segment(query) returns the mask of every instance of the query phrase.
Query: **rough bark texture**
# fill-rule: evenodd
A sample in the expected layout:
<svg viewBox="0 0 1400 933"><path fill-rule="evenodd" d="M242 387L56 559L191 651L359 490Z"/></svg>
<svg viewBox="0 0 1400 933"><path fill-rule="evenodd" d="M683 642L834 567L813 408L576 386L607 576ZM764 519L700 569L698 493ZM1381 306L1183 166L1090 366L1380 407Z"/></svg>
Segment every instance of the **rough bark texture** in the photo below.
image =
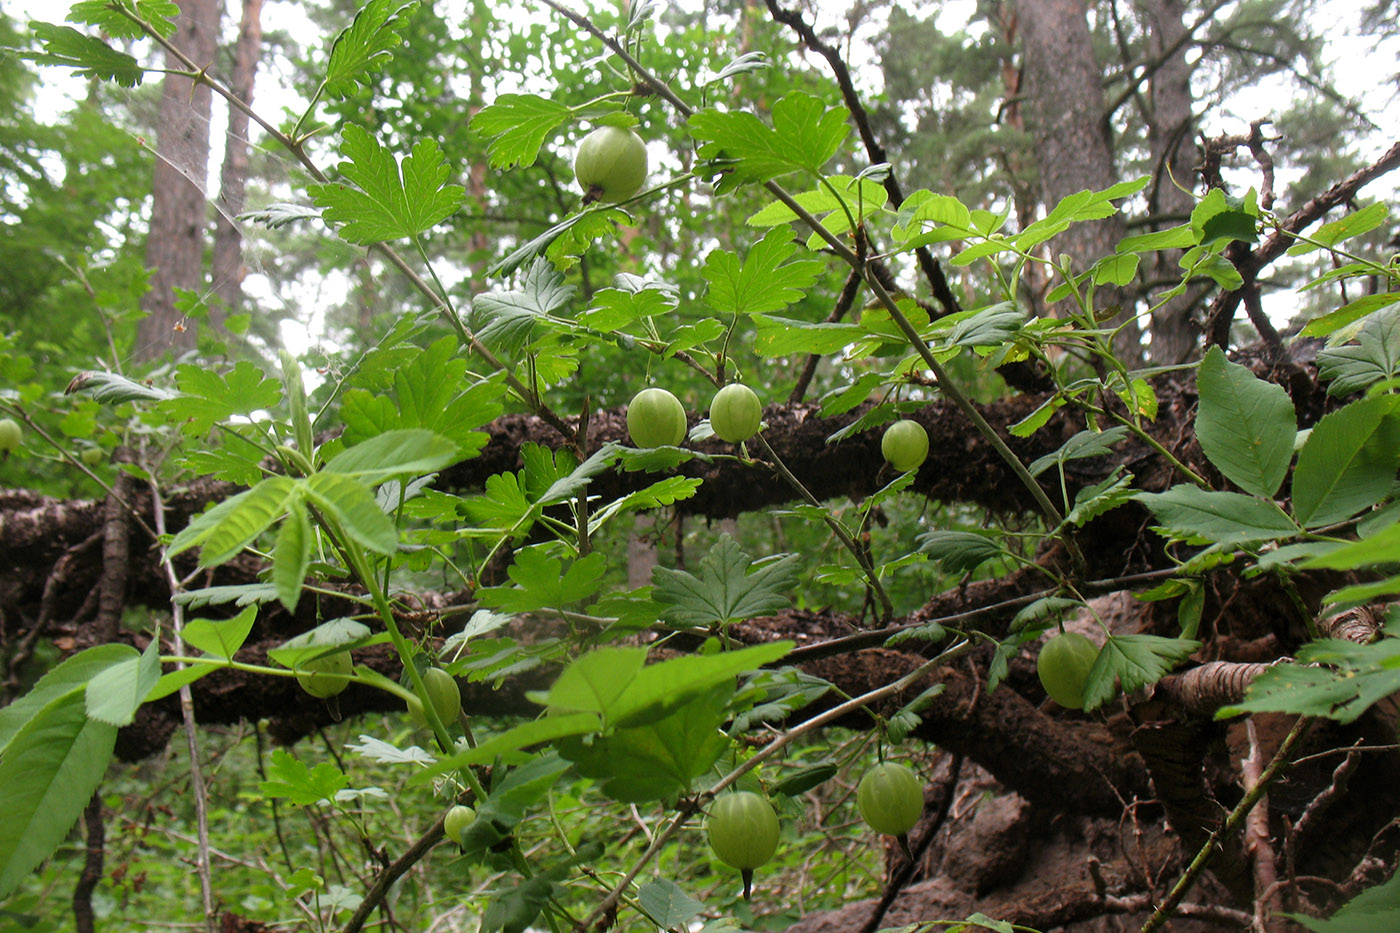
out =
<svg viewBox="0 0 1400 933"><path fill-rule="evenodd" d="M1160 218L1151 229L1163 229L1184 222L1194 205L1190 190L1194 175L1192 167L1196 159L1190 81L1192 69L1187 60L1186 28L1183 22L1184 4L1177 0L1139 0L1137 7L1149 30L1148 50L1153 59L1147 94L1147 121L1154 172L1149 194L1149 217ZM1191 291L1172 300L1153 313L1150 354L1154 364L1168 365L1186 361L1198 345L1198 327L1189 316L1199 297ZM1152 254L1150 292L1179 280L1181 250L1165 250Z"/></svg>
<svg viewBox="0 0 1400 933"><path fill-rule="evenodd" d="M206 229L205 188L210 145L211 91L177 75L167 75L163 82L157 134L152 213L146 263L155 270L142 305L147 314L138 325L136 358L153 359L172 349L177 353L196 346L195 327L176 310L175 288L198 290L204 285L203 262ZM214 56L220 13L219 0L182 0L173 44L200 65L211 64ZM184 67L174 56L167 55L166 67L176 71Z"/></svg>
<svg viewBox="0 0 1400 933"><path fill-rule="evenodd" d="M226 313L236 313L241 301L241 283L244 277L242 252L243 240L242 232L233 219L244 210L246 183L249 165L249 116L235 107L230 109L216 218L212 262L213 287L220 303L211 316L218 323ZM261 54L262 29L261 22L262 0L243 0L242 19L231 72L230 89L245 103L252 103L257 64Z"/></svg>
<svg viewBox="0 0 1400 933"><path fill-rule="evenodd" d="M1101 91L1101 68L1095 56L1082 0L1019 0L1016 5L1023 50L1023 117L1034 138L1042 197L1048 210L1065 197L1086 189L1103 190L1118 180L1113 158L1111 132ZM1054 250L1071 255L1076 271L1082 272L1100 257L1111 255L1127 231L1120 214L1108 218L1075 225L1055 239ZM1095 298L1096 312L1117 305L1123 312L1132 313L1134 296L1131 289L1101 288ZM1120 348L1131 355L1139 342L1135 325L1124 330Z"/></svg>

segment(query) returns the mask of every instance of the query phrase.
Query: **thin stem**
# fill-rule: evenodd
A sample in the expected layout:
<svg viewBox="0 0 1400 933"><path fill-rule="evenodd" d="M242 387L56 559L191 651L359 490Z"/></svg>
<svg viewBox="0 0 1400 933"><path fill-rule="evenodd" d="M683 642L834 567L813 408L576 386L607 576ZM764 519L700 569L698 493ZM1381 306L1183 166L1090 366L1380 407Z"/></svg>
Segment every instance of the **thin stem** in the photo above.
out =
<svg viewBox="0 0 1400 933"><path fill-rule="evenodd" d="M827 525L856 560L881 603L881 623L888 623L894 613L892 603L867 556L850 535L846 527L824 510L823 517ZM760 432L755 437L772 462L779 475L801 495L809 504L820 507L821 503L789 469Z"/></svg>
<svg viewBox="0 0 1400 933"><path fill-rule="evenodd" d="M196 870L200 884L205 930L209 933L216 932L216 914L210 870L210 854L207 797L207 791L202 772L191 687L186 683L179 688L179 699L190 762L191 789L197 818L197 845ZM182 635L184 616L183 605L171 599L172 638L176 654L183 655L185 650ZM157 482L152 478L149 484L152 498L152 510L157 534L166 534L165 509ZM173 595L179 592L182 586L166 547L160 547L160 562ZM177 664L177 670L183 668L184 664ZM154 471L147 471L154 478Z"/></svg>
<svg viewBox="0 0 1400 933"><path fill-rule="evenodd" d="M1228 816L1223 826L1210 835L1165 900L1155 911L1141 929L1139 933L1153 933L1166 922L1217 851L1220 840L1233 834L1240 826L1288 761L1286 757L1311 722L1307 718L1299 717L1267 767Z"/></svg>
<svg viewBox="0 0 1400 933"><path fill-rule="evenodd" d="M731 786L742 776L804 735L856 710L906 689L934 669L970 651L974 643L968 639L953 646L934 658L924 662L899 679L847 701L809 720L779 736L717 782L703 795L710 797ZM657 834L643 854L606 897L582 923L575 925L575 933L596 929L595 924L617 904L630 884L663 846L678 834L688 820L700 808L696 800L682 803L679 812L661 833Z"/></svg>

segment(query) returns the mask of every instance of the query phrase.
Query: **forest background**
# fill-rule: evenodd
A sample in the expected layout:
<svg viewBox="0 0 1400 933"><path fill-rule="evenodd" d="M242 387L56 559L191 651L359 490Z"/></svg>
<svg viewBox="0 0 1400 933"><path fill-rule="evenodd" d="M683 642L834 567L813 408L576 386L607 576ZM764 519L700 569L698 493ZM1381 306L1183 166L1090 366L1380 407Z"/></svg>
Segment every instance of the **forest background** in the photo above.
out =
<svg viewBox="0 0 1400 933"><path fill-rule="evenodd" d="M1364 7L1339 54L1335 4L1050 1L811 10L779 3L581 8L398 2L285 4L99 0L2 20L0 407L20 433L0 464L0 643L6 705L0 721L0 917L25 929L936 929L965 921L984 928L1371 929L1396 905L1394 630L1399 294L1388 205L1396 7ZM781 817L781 840L749 899L704 841L702 812L731 785L765 793ZM583 203L571 164L579 139L603 124L637 127L650 158L648 183L615 203ZM853 806L856 784L878 759L910 764L926 803L905 844L876 846ZM629 447L626 402L648 384L668 387L690 412L681 446ZM715 438L705 417L715 387L740 379L759 394L766 427L740 445ZM1058 704L1037 675L1037 651L1062 628L1092 639L1092 659ZM901 474L882 458L881 430L898 417L918 422L931 440L927 462ZM344 693L312 698L295 678L349 648L357 666ZM433 665L453 675L464 712L424 713ZM467 835L444 841L442 814L454 802L479 812ZM54 120L56 81L77 100Z"/></svg>

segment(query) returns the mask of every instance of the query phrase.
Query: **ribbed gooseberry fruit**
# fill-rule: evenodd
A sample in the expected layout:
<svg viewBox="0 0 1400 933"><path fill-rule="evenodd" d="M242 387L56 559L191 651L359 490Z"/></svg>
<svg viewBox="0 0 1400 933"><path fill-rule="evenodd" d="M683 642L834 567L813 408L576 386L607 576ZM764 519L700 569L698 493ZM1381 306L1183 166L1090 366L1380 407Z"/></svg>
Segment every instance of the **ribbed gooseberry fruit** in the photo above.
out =
<svg viewBox="0 0 1400 933"><path fill-rule="evenodd" d="M476 814L473 808L463 805L456 805L449 809L444 818L444 832L447 839L461 846L462 834L476 819Z"/></svg>
<svg viewBox="0 0 1400 933"><path fill-rule="evenodd" d="M297 675L297 680L301 687L310 695L324 699L338 695L348 686L349 680L348 675L353 671L353 663L349 651L342 651L301 662L296 666L300 670L312 672Z"/></svg>
<svg viewBox="0 0 1400 933"><path fill-rule="evenodd" d="M684 439L687 431L686 411L680 401L671 393L664 389L653 387L640 391L629 403L626 419L629 437L638 448L679 445Z"/></svg>
<svg viewBox="0 0 1400 933"><path fill-rule="evenodd" d="M751 791L740 791L717 797L711 806L706 822L707 835L710 846L720 860L741 871L746 899L750 897L753 870L770 860L776 850L780 832L776 813L765 798Z"/></svg>
<svg viewBox="0 0 1400 933"><path fill-rule="evenodd" d="M450 726L457 721L461 706L460 689L455 679L443 669L432 667L423 671L423 680L427 692L440 721L446 726ZM409 712L414 722L421 726L427 726L427 718L421 702L415 697L407 703Z"/></svg>
<svg viewBox="0 0 1400 933"><path fill-rule="evenodd" d="M95 467L100 465L108 459L108 454L103 448L94 446L82 449L80 456L83 463L89 467Z"/></svg>
<svg viewBox="0 0 1400 933"><path fill-rule="evenodd" d="M923 427L916 422L907 419L897 421L887 428L882 438L881 449L884 457L897 471L904 472L916 469L921 466L927 457L929 446L928 434Z"/></svg>
<svg viewBox="0 0 1400 933"><path fill-rule="evenodd" d="M715 435L730 443L738 443L748 440L758 431L762 416L762 405L757 395L748 387L739 383L732 383L721 388L713 398L710 408L710 424Z"/></svg>
<svg viewBox="0 0 1400 933"><path fill-rule="evenodd" d="M1050 697L1061 706L1070 709L1082 709L1084 705L1084 689L1100 649L1087 637L1076 632L1065 632L1053 637L1041 647L1037 660L1037 672L1042 685Z"/></svg>
<svg viewBox="0 0 1400 933"><path fill-rule="evenodd" d="M644 141L630 129L614 126L602 126L588 134L580 144L574 164L576 178L586 193L587 199L614 202L628 199L641 187L647 175L647 153Z"/></svg>
<svg viewBox="0 0 1400 933"><path fill-rule="evenodd" d="M864 821L876 832L887 835L904 836L916 825L923 809L923 791L921 782L911 769L900 763L884 762L872 768L862 777L857 789L857 807Z"/></svg>

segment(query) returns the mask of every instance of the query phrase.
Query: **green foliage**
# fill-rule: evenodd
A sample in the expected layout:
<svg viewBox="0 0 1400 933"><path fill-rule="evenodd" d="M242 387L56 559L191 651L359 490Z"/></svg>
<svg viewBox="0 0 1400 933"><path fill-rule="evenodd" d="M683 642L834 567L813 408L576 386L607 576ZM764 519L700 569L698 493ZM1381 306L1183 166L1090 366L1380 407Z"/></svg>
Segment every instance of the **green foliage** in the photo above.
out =
<svg viewBox="0 0 1400 933"><path fill-rule="evenodd" d="M1228 362L1219 347L1212 347L1199 366L1197 384L1201 399L1201 409L1196 421L1196 434L1203 451L1225 476L1247 492L1264 497L1273 497L1286 475L1291 460L1297 427L1292 402L1282 387L1257 379L1246 367Z"/></svg>
<svg viewBox="0 0 1400 933"><path fill-rule="evenodd" d="M415 237L427 231L454 213L463 203L464 188L445 183L450 171L436 142L428 138L417 143L409 155L397 162L392 152L362 128L352 124L343 128L341 154L347 159L338 165L339 174L351 184L311 185L307 189L327 222L337 226L337 232L349 241L360 244Z"/></svg>
<svg viewBox="0 0 1400 933"><path fill-rule="evenodd" d="M1251 190L1238 198L1213 189L1192 208L1189 222L1123 239L1109 256L1063 259L1058 238L1153 198L1164 182L1137 127L1117 126L1130 180L1038 205L1030 195L1029 154L1017 120L989 122L1012 58L1003 29L944 31L899 9L882 41L888 98L876 106L875 136L925 118L892 163L929 185L894 204L899 190L852 137L836 88L788 66L771 24L713 9L665 13L666 42L649 33L653 9L646 3L592 21L618 33L602 54L593 34L563 17L500 29L491 3L470 4L463 22L448 23L429 3L374 0L313 12L336 38L314 69L304 69L305 113L261 155L279 198L292 161L325 159L317 137L339 135L334 179L257 209L289 268L319 278L355 264L364 331L338 347L280 356L280 370L256 355L273 342L258 307L230 331L249 335L230 359L125 367L147 273L130 251L146 190L108 153L130 145L88 114L36 141L33 155L1 131L7 220L4 288L20 336L0 335L0 410L28 430L9 476L48 477L54 463L77 465L75 453L136 451L127 464L93 458L105 483L120 468L159 493L202 476L239 484L152 551L175 581L197 547L201 571L239 560L264 572L242 583L174 594L177 609L234 617L182 620L196 658L158 655L165 619L152 615L146 651L102 645L58 664L0 715L0 800L18 830L0 832L0 898L55 852L107 769L116 726L130 723L142 704L236 665L247 676L292 677L352 648L382 644L408 672L435 663L469 683L536 673L539 717L509 722L436 721L425 749L393 722L368 723L343 765L279 749L242 771L215 805L227 823L289 801L317 836L289 843L280 824L248 841L282 849L287 871L260 875L241 903L283 911L290 902L323 926L341 922L361 895L324 875L319 847L424 833L450 801L475 807L449 868L422 867L447 881L483 931L580 924L615 877L634 928L753 922L753 911L706 887L687 822L715 791L741 781L793 797L821 797L824 818L873 752L869 738L808 734L790 717L831 685L794 669L777 669L792 641L740 647L735 624L777 612L836 605L876 627L966 580L1006 574L1039 552L1076 556L1074 530L1129 501L1152 512L1182 570L1154 595L1177 600L1181 637L1110 634L1088 673L1085 707L1156 683L1200 647L1205 569L1234 562L1288 575L1318 565L1385 572L1397 558L1396 274L1389 266L1344 253L1383 229L1385 208L1372 204L1302 237L1291 252L1348 259L1317 286L1370 275L1385 287L1318 318L1319 365L1335 396L1368 391L1316 423L1300 446L1297 417L1284 390L1211 350L1197 368L1196 439L1210 464L1241 491L1212 489L1149 432L1161 389L1125 355L1095 290L1133 287L1149 273L1153 253L1184 250L1158 301L1245 281L1230 257L1278 223ZM1010 432L1027 439L1072 414L1064 442L1023 466L1059 480L1062 516L1006 517L955 502L926 510L908 474L848 501L819 501L791 478L798 506L741 519L742 541L666 520L717 465L760 483L792 476L774 446L708 449L704 432L637 452L588 432L643 384L666 383L683 399L744 378L781 399L802 373L822 416L844 417L828 442L873 449L874 432L937 394L999 401L1004 364L1029 364L1054 387ZM1286 710L1348 721L1394 688L1390 637L1374 646L1314 641L1231 711ZM169 0L76 3L69 20L91 29L35 24L35 60L134 89L149 67L96 34L173 34ZM639 126L669 175L626 210L578 204L559 143L580 124ZM1020 605L1009 632L973 618L904 625L885 644L995 642L988 686L1011 674L1010 659L1052 619L1082 608L1081 578L1043 563L1049 589ZM273 667L242 659L264 605L320 616L332 585L358 617L334 618L268 652ZM655 567L649 588L623 584L630 514L659 512L653 533L688 565ZM1201 26L1226 39L1236 31L1303 54L1310 50L1261 0ZM803 896L833 906L849 893L878 889L873 852ZM510 444L520 458L453 468L486 452L505 424L549 425L551 445ZM1094 461L1149 448L1182 483L1143 491L1124 467ZM924 302L906 275L935 247L951 269L953 297ZM380 272L406 239L430 274L374 299ZM897 742L913 733L944 684L930 683L879 726ZM830 823L794 827L762 859L793 871L806 857L801 833L838 838ZM431 698L363 663L345 677L414 705ZM637 852L598 845L624 811L655 844ZM453 614L422 596L447 584L477 613L440 645ZM41 222L96 191L105 208L65 226ZM1145 54L1146 35L1130 14L1114 36L1124 54ZM1399 577L1332 594L1336 602L1400 590ZM318 216L362 255L299 222ZM47 178L46 159L68 157L62 186ZM214 306L198 289L181 296L191 314ZM55 310L93 306L83 326ZM1040 301L1064 302L1062 315L1035 316ZM1005 923L975 914L963 923L999 930ZM34 120L19 120L13 137L27 144Z"/></svg>

